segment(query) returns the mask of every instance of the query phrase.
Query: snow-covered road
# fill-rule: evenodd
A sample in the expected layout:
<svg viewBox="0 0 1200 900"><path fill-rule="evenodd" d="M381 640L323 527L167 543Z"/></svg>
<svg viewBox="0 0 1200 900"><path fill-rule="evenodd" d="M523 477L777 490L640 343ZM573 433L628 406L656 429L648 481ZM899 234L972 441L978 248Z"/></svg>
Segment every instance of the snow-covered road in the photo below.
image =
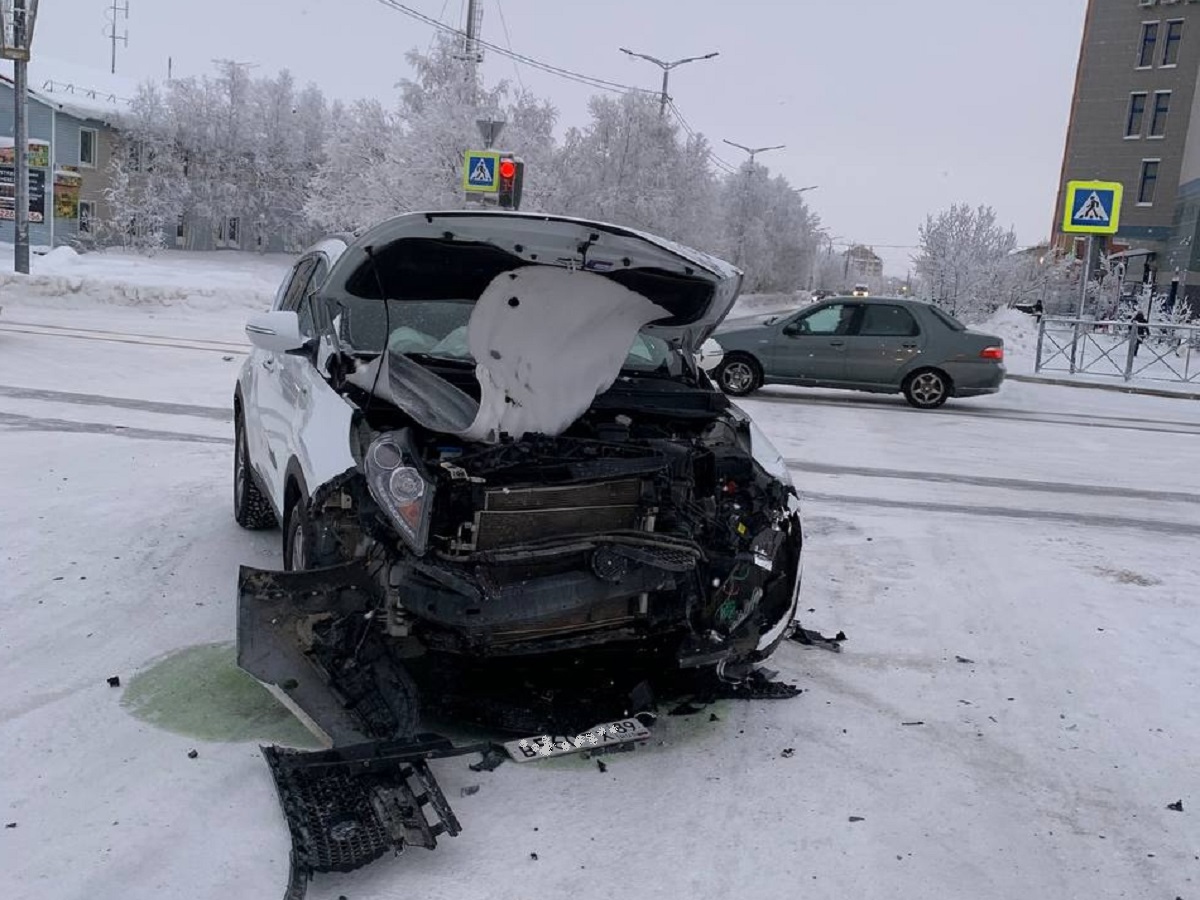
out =
<svg viewBox="0 0 1200 900"><path fill-rule="evenodd" d="M936 413L917 413L897 398L785 389L766 390L743 404L777 442L804 492L807 538L802 617L809 626L850 635L842 655L786 644L771 663L806 692L790 702L724 703L696 717L662 717L651 746L595 764L575 758L473 774L461 758L434 765L465 830L432 853L417 849L349 876L318 878L310 898L513 898L535 896L694 898L1192 898L1200 889L1200 710L1195 701L1200 669L1200 403L1010 382L999 396L952 403ZM245 534L231 520L229 398L241 357L236 308L213 316L169 309L139 322L137 310L44 311L29 305L6 308L0 326L0 468L5 526L0 535L0 819L0 898L277 898L286 882L288 835L255 741L300 741L296 726L231 668L236 566L277 564L279 533Z"/></svg>

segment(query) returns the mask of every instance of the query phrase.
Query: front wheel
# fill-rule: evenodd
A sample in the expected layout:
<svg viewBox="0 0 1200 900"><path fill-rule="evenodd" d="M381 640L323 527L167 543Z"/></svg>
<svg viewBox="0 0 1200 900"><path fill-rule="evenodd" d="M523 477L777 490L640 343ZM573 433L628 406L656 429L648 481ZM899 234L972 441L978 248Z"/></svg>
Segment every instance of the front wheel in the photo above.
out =
<svg viewBox="0 0 1200 900"><path fill-rule="evenodd" d="M251 468L243 418L239 410L235 418L234 477L234 510L236 522L244 528L251 530L260 530L275 527L276 517L269 501L259 489L254 479Z"/></svg>
<svg viewBox="0 0 1200 900"><path fill-rule="evenodd" d="M937 370L927 369L914 372L905 382L903 388L904 395L909 404L918 409L934 409L945 403L951 393L947 375Z"/></svg>
<svg viewBox="0 0 1200 900"><path fill-rule="evenodd" d="M732 353L726 355L716 373L716 380L723 392L735 396L745 396L762 385L762 370L755 358L743 353Z"/></svg>

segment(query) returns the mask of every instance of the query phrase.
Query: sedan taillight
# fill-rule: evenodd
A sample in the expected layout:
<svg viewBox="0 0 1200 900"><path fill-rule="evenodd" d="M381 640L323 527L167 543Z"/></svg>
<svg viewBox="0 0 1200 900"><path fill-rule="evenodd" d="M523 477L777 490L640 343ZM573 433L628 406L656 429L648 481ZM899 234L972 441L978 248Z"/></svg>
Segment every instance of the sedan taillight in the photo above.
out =
<svg viewBox="0 0 1200 900"><path fill-rule="evenodd" d="M1002 361L1004 357L1004 350L1002 346L993 346L983 349L980 353L980 358L991 360Z"/></svg>

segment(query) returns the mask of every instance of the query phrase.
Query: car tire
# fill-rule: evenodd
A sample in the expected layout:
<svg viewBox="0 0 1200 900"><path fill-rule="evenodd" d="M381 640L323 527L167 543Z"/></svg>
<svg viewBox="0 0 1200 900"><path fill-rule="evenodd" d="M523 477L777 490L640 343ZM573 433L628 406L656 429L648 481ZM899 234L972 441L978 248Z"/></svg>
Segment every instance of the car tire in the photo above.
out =
<svg viewBox="0 0 1200 900"><path fill-rule="evenodd" d="M302 497L297 497L286 507L283 531L282 552L285 571L301 571L312 567L312 554L307 506Z"/></svg>
<svg viewBox="0 0 1200 900"><path fill-rule="evenodd" d="M250 462L243 418L239 410L235 415L234 482L234 512L236 522L242 527L249 530L261 530L274 527L277 523L276 517L269 501L259 488L253 476Z"/></svg>
<svg viewBox="0 0 1200 900"><path fill-rule="evenodd" d="M735 352L726 354L715 374L717 383L724 393L734 396L744 396L758 389L763 384L763 374L761 366L755 358L746 353Z"/></svg>
<svg viewBox="0 0 1200 900"><path fill-rule="evenodd" d="M904 381L903 392L908 403L915 408L928 410L942 406L950 396L951 386L948 376L942 371L934 369L921 369L910 374Z"/></svg>

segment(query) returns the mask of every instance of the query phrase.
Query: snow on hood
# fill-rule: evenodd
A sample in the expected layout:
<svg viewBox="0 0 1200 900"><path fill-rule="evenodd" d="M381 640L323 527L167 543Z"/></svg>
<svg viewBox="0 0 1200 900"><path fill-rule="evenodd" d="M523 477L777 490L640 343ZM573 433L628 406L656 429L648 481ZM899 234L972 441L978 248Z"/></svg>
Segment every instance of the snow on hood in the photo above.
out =
<svg viewBox="0 0 1200 900"><path fill-rule="evenodd" d="M527 433L557 435L571 425L615 380L640 329L666 312L646 298L602 276L583 271L543 266L527 266L495 277L476 302L466 333L481 390L480 402L404 355L391 352L350 376L351 382L370 391L379 364L388 368L376 391L428 429L473 441L496 442L503 433L517 438Z"/></svg>

